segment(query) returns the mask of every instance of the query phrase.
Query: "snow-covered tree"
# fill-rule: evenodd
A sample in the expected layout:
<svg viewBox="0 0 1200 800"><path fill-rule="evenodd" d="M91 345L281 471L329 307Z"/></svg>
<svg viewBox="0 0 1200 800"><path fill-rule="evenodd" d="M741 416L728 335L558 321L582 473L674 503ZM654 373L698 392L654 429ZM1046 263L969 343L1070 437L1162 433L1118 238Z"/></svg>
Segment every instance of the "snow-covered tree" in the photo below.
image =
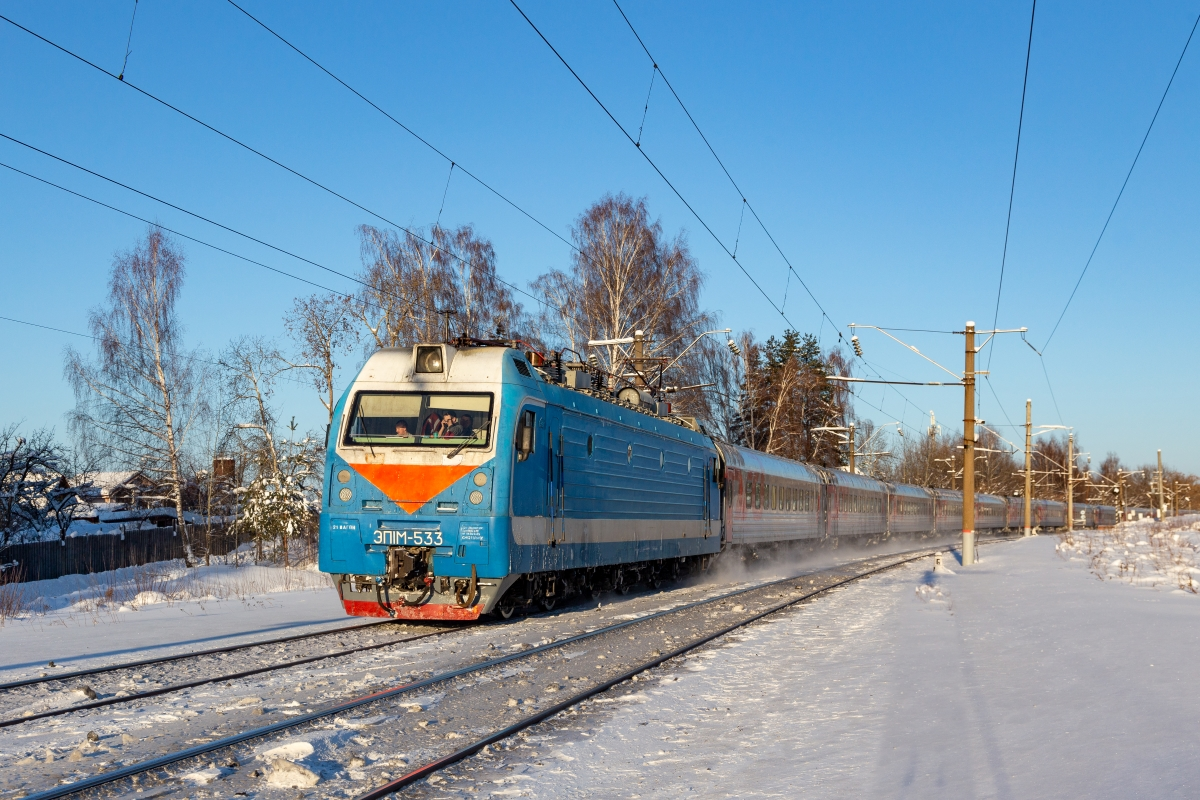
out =
<svg viewBox="0 0 1200 800"><path fill-rule="evenodd" d="M277 542L282 550L284 564L289 565L289 540L311 521L312 514L306 489L297 476L277 475L259 475L243 491L243 508L240 524L253 533L261 559L263 543L268 542Z"/></svg>

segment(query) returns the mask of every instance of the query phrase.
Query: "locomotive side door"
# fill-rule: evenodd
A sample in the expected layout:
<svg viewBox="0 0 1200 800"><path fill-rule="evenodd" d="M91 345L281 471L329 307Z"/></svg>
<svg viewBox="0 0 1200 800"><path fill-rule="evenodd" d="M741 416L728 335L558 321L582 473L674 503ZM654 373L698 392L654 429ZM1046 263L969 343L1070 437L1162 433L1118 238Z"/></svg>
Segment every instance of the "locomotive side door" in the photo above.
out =
<svg viewBox="0 0 1200 800"><path fill-rule="evenodd" d="M547 427L546 410L544 406L527 403L521 406L518 414L514 446L514 459L512 491L512 513L514 517L546 518L547 472L548 463L546 431Z"/></svg>

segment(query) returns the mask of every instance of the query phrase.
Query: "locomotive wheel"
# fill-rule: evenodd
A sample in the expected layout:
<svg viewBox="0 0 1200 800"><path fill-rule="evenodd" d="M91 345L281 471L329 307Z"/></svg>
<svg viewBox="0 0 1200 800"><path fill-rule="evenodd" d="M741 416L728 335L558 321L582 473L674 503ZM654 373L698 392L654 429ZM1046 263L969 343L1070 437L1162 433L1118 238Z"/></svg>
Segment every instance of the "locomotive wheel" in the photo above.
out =
<svg viewBox="0 0 1200 800"><path fill-rule="evenodd" d="M626 595L630 592L632 585L637 579L636 573L628 572L623 570L618 572L616 579L616 584L615 589L619 595Z"/></svg>
<svg viewBox="0 0 1200 800"><path fill-rule="evenodd" d="M516 609L516 604L507 596L500 599L496 606L496 610L500 617L506 620L512 618Z"/></svg>
<svg viewBox="0 0 1200 800"><path fill-rule="evenodd" d="M547 597L543 596L540 600L540 605L543 610L547 612L551 611L555 608L558 597Z"/></svg>

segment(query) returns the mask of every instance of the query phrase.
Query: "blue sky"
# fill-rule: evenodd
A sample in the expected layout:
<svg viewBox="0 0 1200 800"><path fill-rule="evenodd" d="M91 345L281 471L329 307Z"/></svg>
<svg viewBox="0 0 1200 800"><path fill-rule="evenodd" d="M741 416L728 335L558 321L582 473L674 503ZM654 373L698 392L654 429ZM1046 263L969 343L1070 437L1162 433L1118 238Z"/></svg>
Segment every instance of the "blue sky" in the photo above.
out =
<svg viewBox="0 0 1200 800"><path fill-rule="evenodd" d="M990 326L996 299L1030 10L1027 3L830 4L629 3L624 9L782 249L844 335L848 323L959 331L967 318ZM245 7L564 237L577 214L607 191L646 197L668 232L684 230L708 277L704 300L731 326L766 338L787 325L508 3L285 3L247 0ZM1035 423L1074 425L1096 464L1111 449L1133 464L1150 461L1160 446L1169 465L1200 472L1200 437L1188 400L1200 387L1191 345L1199 227L1200 43L1193 42L1091 268L1044 358L1054 399L1037 356L1014 335L998 340L980 410L991 426L1023 422L1024 399L1033 398ZM1195 3L1043 3L1038 5L1000 325L1027 328L1040 349L1078 278L1196 18ZM219 0L182 4L141 0L126 73L128 80L402 225L428 225L436 219L450 165ZM355 226L373 219L0 21L0 131L338 270L353 273L359 263ZM86 331L86 312L102 299L112 255L136 242L145 226L0 168L0 315L77 331ZM837 338L759 228L739 221L740 200L661 82L655 82L642 146L727 247L738 237L738 258L798 329ZM653 67L610 2L556 3L524 0L521 6L622 123L638 130ZM181 306L189 343L215 351L240 334L282 335L281 316L304 285L189 243L189 275ZM73 396L62 378L63 349L88 341L2 321L0 421L64 427ZM519 285L569 260L566 246L459 173L447 191L442 224L472 224L495 243L501 275ZM341 290L351 284L0 140L0 161L231 250ZM1 13L116 73L121 67L133 3L0 2ZM961 426L962 394L952 388L863 387L859 415L921 427L932 409L941 423ZM937 381L945 374L877 333L860 334L871 367L890 377ZM961 370L961 336L898 334L940 362ZM285 414L315 428L324 413L314 394L287 386Z"/></svg>

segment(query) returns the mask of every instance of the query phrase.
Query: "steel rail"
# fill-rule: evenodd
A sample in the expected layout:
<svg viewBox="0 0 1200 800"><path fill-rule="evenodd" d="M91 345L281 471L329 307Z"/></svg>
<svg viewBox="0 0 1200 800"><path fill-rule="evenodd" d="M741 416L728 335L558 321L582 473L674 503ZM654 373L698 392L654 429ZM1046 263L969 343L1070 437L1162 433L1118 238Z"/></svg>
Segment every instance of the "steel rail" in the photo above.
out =
<svg viewBox="0 0 1200 800"><path fill-rule="evenodd" d="M362 624L345 626L335 629L232 645L175 655L73 671L57 675L0 683L0 691L32 685L72 679L100 673L129 669L203 656L233 652L254 647L296 641L323 636L359 630L395 622L389 619Z"/></svg>
<svg viewBox="0 0 1200 800"><path fill-rule="evenodd" d="M734 623L632 668L622 674L591 687L452 753L425 765L383 785L357 796L354 800L377 800L465 759L478 752L488 745L497 743L518 733L594 696L602 693L642 673L707 644L740 628L747 626L766 617L842 586L932 555L945 549L934 548L902 560L855 575L757 613L741 621ZM804 576L800 575L785 580L791 581Z"/></svg>
<svg viewBox="0 0 1200 800"><path fill-rule="evenodd" d="M758 584L582 633L561 640L449 671L343 702L323 710L309 713L144 761L26 796L28 800L55 800L158 769L209 753L347 712L363 706L426 688L430 686L517 660L523 659L646 622L802 578L809 572ZM890 555L904 556L915 552L910 558L851 577L809 595L813 596L876 572L944 551L948 545L943 545ZM739 627L774 612L778 608L759 614L735 626ZM659 658L657 664L674 655L670 655ZM804 596L788 603L801 602ZM863 560L888 556L873 556Z"/></svg>
<svg viewBox="0 0 1200 800"><path fill-rule="evenodd" d="M267 672L285 669L315 662L415 641L461 630L461 627L443 629L385 642L372 644L231 673L204 678L128 695L109 697L82 704L53 709L24 716L0 720L0 729L32 721L154 697L216 682L239 679ZM371 627L370 624L357 627Z"/></svg>

